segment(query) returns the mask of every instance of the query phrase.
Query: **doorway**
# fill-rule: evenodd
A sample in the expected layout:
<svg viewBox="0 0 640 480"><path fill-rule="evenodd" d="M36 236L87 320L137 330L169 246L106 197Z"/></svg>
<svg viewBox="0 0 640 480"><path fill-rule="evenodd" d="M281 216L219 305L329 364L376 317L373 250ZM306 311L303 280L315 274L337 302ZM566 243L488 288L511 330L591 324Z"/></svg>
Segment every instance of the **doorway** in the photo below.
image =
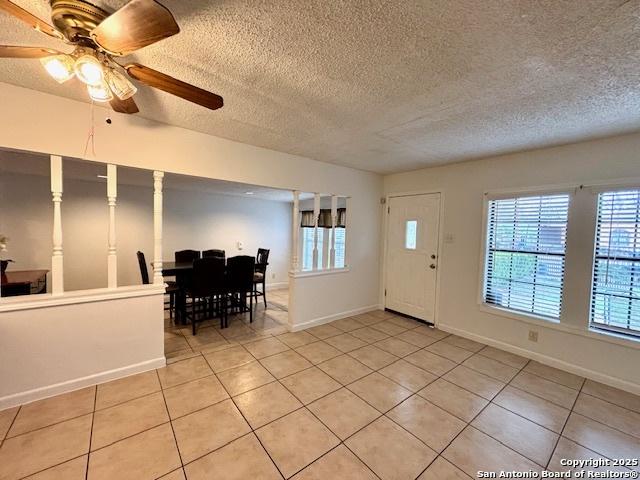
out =
<svg viewBox="0 0 640 480"><path fill-rule="evenodd" d="M435 311L437 282L440 205L441 198L439 193L389 197L387 213L387 239L385 289L385 308L431 323L435 323Z"/></svg>

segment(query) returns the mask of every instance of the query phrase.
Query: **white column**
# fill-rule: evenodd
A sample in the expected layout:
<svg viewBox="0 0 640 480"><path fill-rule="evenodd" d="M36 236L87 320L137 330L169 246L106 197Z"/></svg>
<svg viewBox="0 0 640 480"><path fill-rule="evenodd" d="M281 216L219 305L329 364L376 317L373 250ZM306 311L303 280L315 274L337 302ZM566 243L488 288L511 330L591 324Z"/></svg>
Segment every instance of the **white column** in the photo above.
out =
<svg viewBox="0 0 640 480"><path fill-rule="evenodd" d="M345 216L345 223L344 227L345 229L344 233L345 237L344 267L347 267L349 265L348 260L349 250L348 246L350 245L349 240L349 230L347 229L350 224L351 214L351 207L352 203L351 201L351 197L346 197L345 200L346 215Z"/></svg>
<svg viewBox="0 0 640 480"><path fill-rule="evenodd" d="M319 267L318 262L318 219L320 212L320 194L316 193L314 196L314 231L313 254L313 264L312 269L316 271Z"/></svg>
<svg viewBox="0 0 640 480"><path fill-rule="evenodd" d="M164 282L162 274L162 260L163 256L162 249L162 233L163 199L163 195L162 191L164 172L158 171L153 171L154 185L154 260L153 265L154 273L153 284L163 284Z"/></svg>
<svg viewBox="0 0 640 480"><path fill-rule="evenodd" d="M331 197L331 234L330 255L329 255L330 259L329 268L335 268L335 237L337 221L337 196L333 195Z"/></svg>
<svg viewBox="0 0 640 480"><path fill-rule="evenodd" d="M107 266L108 270L108 288L117 288L117 263L116 240L116 235L115 212L117 196L117 165L107 164L107 196L109 212L108 252Z"/></svg>
<svg viewBox="0 0 640 480"><path fill-rule="evenodd" d="M61 207L63 188L63 181L62 160L61 156L51 155L50 159L51 167L51 189L54 214L53 219L53 247L51 267L51 292L55 295L59 295L63 293L64 289L63 261L63 244L61 214Z"/></svg>
<svg viewBox="0 0 640 480"><path fill-rule="evenodd" d="M300 271L299 258L299 242L300 220L299 200L300 192L296 190L297 191L293 191L293 202L292 225L292 245L291 268L293 272Z"/></svg>

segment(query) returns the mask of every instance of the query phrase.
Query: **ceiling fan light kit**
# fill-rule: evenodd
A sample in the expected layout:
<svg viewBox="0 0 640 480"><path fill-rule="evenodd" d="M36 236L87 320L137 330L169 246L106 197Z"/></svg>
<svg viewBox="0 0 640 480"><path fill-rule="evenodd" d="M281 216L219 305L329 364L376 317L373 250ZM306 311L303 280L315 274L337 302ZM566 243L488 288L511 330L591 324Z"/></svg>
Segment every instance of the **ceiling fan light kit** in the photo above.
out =
<svg viewBox="0 0 640 480"><path fill-rule="evenodd" d="M43 66L48 73L52 77L61 84L71 79L75 74L74 70L75 60L71 55L63 54L55 55L41 58L40 60Z"/></svg>
<svg viewBox="0 0 640 480"><path fill-rule="evenodd" d="M50 0L53 27L9 0L0 0L0 10L24 22L36 30L76 48L70 55L42 47L0 46L0 57L30 59L39 58L46 71L59 83L64 83L75 76L86 85L89 95L94 101L109 102L115 111L131 114L139 111L132 97L136 94L137 88L124 73L149 87L158 89L213 110L223 107L223 100L220 96L176 79L147 67L137 64L121 65L115 59L131 54L142 48L179 33L179 28L170 11L155 0L131 0L124 6L112 14L84 0Z"/></svg>

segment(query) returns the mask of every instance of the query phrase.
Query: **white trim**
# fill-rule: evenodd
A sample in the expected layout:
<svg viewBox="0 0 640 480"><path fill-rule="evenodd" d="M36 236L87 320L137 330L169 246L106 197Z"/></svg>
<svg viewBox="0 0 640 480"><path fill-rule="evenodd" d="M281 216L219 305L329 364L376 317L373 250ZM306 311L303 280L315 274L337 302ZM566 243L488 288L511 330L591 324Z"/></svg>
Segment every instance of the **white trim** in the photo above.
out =
<svg viewBox="0 0 640 480"><path fill-rule="evenodd" d="M155 369L164 367L166 364L165 356L154 359L127 366L98 373L23 392L8 395L0 398L0 410L69 392L90 386L121 378Z"/></svg>
<svg viewBox="0 0 640 480"><path fill-rule="evenodd" d="M484 304L480 306L480 310L486 313L516 320L525 323L535 325L541 327L581 336L608 343L610 343L632 349L640 350L640 337L633 337L611 331L605 331L591 326L586 330L573 327L568 324L552 319L531 315L523 314L513 311Z"/></svg>
<svg viewBox="0 0 640 480"><path fill-rule="evenodd" d="M288 282L277 282L275 283L267 283L266 286L267 291L276 290L281 289L288 288L289 284Z"/></svg>
<svg viewBox="0 0 640 480"><path fill-rule="evenodd" d="M588 369L542 354L535 352L487 337L475 334L444 324L440 324L438 328L444 331L450 333L504 350L508 352L528 358L553 367L558 368L583 377L638 395L640 395L640 385L615 377Z"/></svg>
<svg viewBox="0 0 640 480"><path fill-rule="evenodd" d="M346 266L342 268L325 269L321 270L301 271L290 271L288 275L292 278L303 278L321 276L327 275L331 275L350 272L350 267Z"/></svg>
<svg viewBox="0 0 640 480"><path fill-rule="evenodd" d="M444 234L444 230L443 226L445 195L444 189L437 189L433 190L428 190L412 191L388 194L385 197L385 202L383 206L383 223L382 228L384 233L383 237L382 274L382 279L380 291L380 302L382 310L386 308L386 298L385 291L387 288L387 264L389 224L388 220L389 212L389 203L391 198L436 194L440 195L438 226L437 264L436 277L436 286L433 324L437 328L439 315L440 297L441 272L444 264L443 260Z"/></svg>
<svg viewBox="0 0 640 480"><path fill-rule="evenodd" d="M66 305L88 303L120 299L140 297L156 295L164 295L165 289L164 285L159 285L151 284L149 285L122 287L114 289L105 288L68 292L59 295L45 294L17 297L9 297L3 298L0 302L0 313L15 311L52 307Z"/></svg>
<svg viewBox="0 0 640 480"><path fill-rule="evenodd" d="M382 305L378 304L375 305L367 306L322 317L311 320L303 323L290 326L290 331L295 332L324 324L337 320L365 313L376 310L383 310Z"/></svg>

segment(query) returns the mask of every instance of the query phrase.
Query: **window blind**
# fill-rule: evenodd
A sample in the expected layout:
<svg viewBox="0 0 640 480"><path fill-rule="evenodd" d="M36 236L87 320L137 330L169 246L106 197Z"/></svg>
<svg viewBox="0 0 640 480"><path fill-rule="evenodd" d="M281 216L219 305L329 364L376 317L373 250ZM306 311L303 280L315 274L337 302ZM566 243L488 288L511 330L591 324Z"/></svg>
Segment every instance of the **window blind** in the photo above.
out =
<svg viewBox="0 0 640 480"><path fill-rule="evenodd" d="M564 277L567 223L569 203L569 194L548 195L490 200L488 204L484 302L520 312L528 313L556 319L560 318Z"/></svg>
<svg viewBox="0 0 640 480"><path fill-rule="evenodd" d="M640 336L640 190L601 192L598 197L598 209L596 229L596 238L593 273L591 307L591 326Z"/></svg>

